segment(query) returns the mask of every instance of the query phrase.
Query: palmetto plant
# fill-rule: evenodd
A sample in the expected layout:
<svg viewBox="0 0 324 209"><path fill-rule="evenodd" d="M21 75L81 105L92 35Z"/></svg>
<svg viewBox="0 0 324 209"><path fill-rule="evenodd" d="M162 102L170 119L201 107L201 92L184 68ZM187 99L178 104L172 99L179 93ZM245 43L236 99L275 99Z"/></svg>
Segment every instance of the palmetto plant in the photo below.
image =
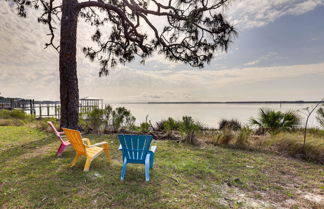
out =
<svg viewBox="0 0 324 209"><path fill-rule="evenodd" d="M229 120L223 119L219 122L219 128L220 130L229 129L235 131L241 130L242 129L242 125L241 124L238 120L234 119Z"/></svg>
<svg viewBox="0 0 324 209"><path fill-rule="evenodd" d="M196 142L195 133L203 129L202 125L198 122L193 120L192 117L188 116L183 116L181 123L180 121L180 125L179 129L182 135L184 135L184 141L187 143L191 144L195 144Z"/></svg>
<svg viewBox="0 0 324 209"><path fill-rule="evenodd" d="M250 121L252 125L256 125L264 131L262 132L267 132L274 133L276 132L285 130L289 130L293 128L300 123L300 119L298 115L295 113L290 111L285 113L278 111L267 109L262 109L261 107L258 119L251 118Z"/></svg>

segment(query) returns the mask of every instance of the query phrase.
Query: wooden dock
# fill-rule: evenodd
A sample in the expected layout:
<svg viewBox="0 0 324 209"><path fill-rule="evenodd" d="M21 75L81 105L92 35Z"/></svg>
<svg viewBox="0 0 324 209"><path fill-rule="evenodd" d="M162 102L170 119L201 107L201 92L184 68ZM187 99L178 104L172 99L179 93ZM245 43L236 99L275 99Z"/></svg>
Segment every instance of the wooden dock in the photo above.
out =
<svg viewBox="0 0 324 209"><path fill-rule="evenodd" d="M24 99L6 98L0 102L0 109L5 109L12 110L16 109L21 110L29 114L33 115L37 118L47 118L51 117L59 119L60 117L60 103L58 102L47 102L41 101L43 102L36 101L33 99ZM84 99L80 99L79 106L79 112L82 114L86 114L90 112L95 108L103 108L103 100L101 99L88 99L82 98Z"/></svg>

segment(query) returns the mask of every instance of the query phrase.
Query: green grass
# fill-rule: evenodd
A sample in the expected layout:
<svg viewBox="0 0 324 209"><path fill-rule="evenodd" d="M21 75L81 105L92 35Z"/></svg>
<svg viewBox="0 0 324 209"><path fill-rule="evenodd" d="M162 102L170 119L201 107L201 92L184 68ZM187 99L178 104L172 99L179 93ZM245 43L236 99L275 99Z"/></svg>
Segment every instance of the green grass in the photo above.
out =
<svg viewBox="0 0 324 209"><path fill-rule="evenodd" d="M147 183L144 179L144 165L128 165L125 180L120 182L121 160L121 154L117 149L119 144L115 135L87 135L94 142L105 141L109 142L112 159L112 163L108 164L104 154L93 161L89 172L82 172L85 159L81 158L73 169L68 166L73 159L74 153L71 147L66 150L61 157L56 157L55 153L59 143L53 135L26 127L20 127L0 126L0 208L146 208L276 208L280 206L296 208L302 207L311 208L320 208L324 206L323 199L318 201L308 200L304 196L310 194L317 198L323 195L324 182L323 181L324 173L322 165L310 163L269 153L239 150L209 145L197 147L177 143L170 141L152 141L158 147L156 152L154 168L151 172L151 180Z"/></svg>

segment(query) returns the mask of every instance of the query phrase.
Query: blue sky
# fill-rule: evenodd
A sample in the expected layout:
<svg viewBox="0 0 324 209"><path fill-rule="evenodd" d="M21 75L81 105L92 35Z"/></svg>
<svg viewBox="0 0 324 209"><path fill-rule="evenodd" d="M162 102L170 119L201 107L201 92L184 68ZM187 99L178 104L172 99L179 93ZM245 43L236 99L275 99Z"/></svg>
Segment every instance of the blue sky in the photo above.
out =
<svg viewBox="0 0 324 209"><path fill-rule="evenodd" d="M265 26L261 27L242 30L237 40L233 45L232 48L240 48L237 52L226 57L224 61L225 65L229 67L240 67L250 63L250 66L255 66L259 67L304 64L311 64L323 62L324 42L324 6L319 6L312 11L298 16L284 16Z"/></svg>
<svg viewBox="0 0 324 209"><path fill-rule="evenodd" d="M224 12L226 16L236 27L239 33L227 53L217 53L211 64L202 69L193 69L180 63L172 63L166 60L160 55L155 55L148 59L145 66L141 65L137 62L130 63L112 70L109 76L104 78L98 78L98 64L89 62L81 52L81 47L89 42L90 36L93 29L80 21L78 32L78 72L80 93L80 97L89 96L103 98L107 102L170 101L215 101L260 100L320 100L324 95L324 0L275 0L271 1L261 0L234 0ZM43 50L47 32L45 27L36 22L37 14L33 11L26 20L16 16L14 8L10 8L6 2L0 0L0 91L3 96L11 96L58 100L59 96L58 63L58 55L51 49Z"/></svg>

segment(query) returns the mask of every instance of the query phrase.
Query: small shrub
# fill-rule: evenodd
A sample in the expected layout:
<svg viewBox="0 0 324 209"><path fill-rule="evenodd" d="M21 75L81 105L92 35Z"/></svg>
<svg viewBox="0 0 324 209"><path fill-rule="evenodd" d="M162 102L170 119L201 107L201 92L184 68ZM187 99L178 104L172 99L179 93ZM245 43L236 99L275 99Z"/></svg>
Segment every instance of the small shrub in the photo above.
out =
<svg viewBox="0 0 324 209"><path fill-rule="evenodd" d="M108 133L112 131L116 132L122 129L134 130L135 128L135 123L136 119L130 112L130 111L123 107L118 107L113 110L113 108L109 105L108 105L103 109L96 108L87 114L87 119L82 116L86 114L84 114L79 116L79 125L82 130L87 132L91 129L95 131L98 135L99 134L103 131L108 132Z"/></svg>
<svg viewBox="0 0 324 209"><path fill-rule="evenodd" d="M218 144L228 145L235 137L235 135L233 131L229 129L225 129L223 130L222 130L218 140Z"/></svg>
<svg viewBox="0 0 324 209"><path fill-rule="evenodd" d="M148 133L150 130L150 124L146 122L144 122L140 124L140 131L146 133Z"/></svg>
<svg viewBox="0 0 324 209"><path fill-rule="evenodd" d="M14 109L16 110L0 110L0 119L15 119L26 120L30 120L34 119L34 116L30 115L29 115L23 111L22 110L18 110Z"/></svg>
<svg viewBox="0 0 324 209"><path fill-rule="evenodd" d="M109 105L107 105L104 109L105 125L105 130L109 130L110 121L112 120L112 114L113 108Z"/></svg>
<svg viewBox="0 0 324 209"><path fill-rule="evenodd" d="M128 116L126 116L124 124L125 124L125 128L127 128L129 130L135 130L136 128L135 124L136 118L134 116L130 115Z"/></svg>
<svg viewBox="0 0 324 209"><path fill-rule="evenodd" d="M183 136L184 136L184 140L183 141L189 144L193 144L191 145L197 144L196 134L197 132L202 130L202 127L200 123L193 120L192 117L188 116L183 116L181 123L180 121L180 125L179 129Z"/></svg>
<svg viewBox="0 0 324 209"><path fill-rule="evenodd" d="M181 121L178 121L170 117L166 120L162 120L158 122L156 122L155 130L160 131L162 131L170 133L173 131L179 131L180 127L180 125Z"/></svg>
<svg viewBox="0 0 324 209"><path fill-rule="evenodd" d="M179 130L180 126L180 122L177 121L170 117L165 121L163 123L163 130L167 132L170 132Z"/></svg>
<svg viewBox="0 0 324 209"><path fill-rule="evenodd" d="M156 123L155 130L158 131L164 131L164 122L167 120L162 120L157 122Z"/></svg>
<svg viewBox="0 0 324 209"><path fill-rule="evenodd" d="M235 131L241 130L242 127L240 122L238 120L232 119L230 120L222 119L219 124L219 128L220 130L229 129Z"/></svg>
<svg viewBox="0 0 324 209"><path fill-rule="evenodd" d="M82 116L80 114L79 119L79 126L80 130L85 132L89 132L90 128L89 124L86 119Z"/></svg>
<svg viewBox="0 0 324 209"><path fill-rule="evenodd" d="M104 122L104 111L103 109L95 108L88 114L89 123L90 127L97 133L99 134L100 133L100 129Z"/></svg>
<svg viewBox="0 0 324 209"><path fill-rule="evenodd" d="M222 133L218 131L217 132L213 132L208 134L207 137L206 143L209 144L215 145L219 145L222 137Z"/></svg>
<svg viewBox="0 0 324 209"><path fill-rule="evenodd" d="M235 144L241 147L246 147L248 145L248 141L252 133L252 130L248 127L243 127L239 132L237 135Z"/></svg>
<svg viewBox="0 0 324 209"><path fill-rule="evenodd" d="M131 114L129 110L128 110L124 107L117 107L116 109L112 111L112 124L114 131L118 131L124 126L125 118L130 117Z"/></svg>

